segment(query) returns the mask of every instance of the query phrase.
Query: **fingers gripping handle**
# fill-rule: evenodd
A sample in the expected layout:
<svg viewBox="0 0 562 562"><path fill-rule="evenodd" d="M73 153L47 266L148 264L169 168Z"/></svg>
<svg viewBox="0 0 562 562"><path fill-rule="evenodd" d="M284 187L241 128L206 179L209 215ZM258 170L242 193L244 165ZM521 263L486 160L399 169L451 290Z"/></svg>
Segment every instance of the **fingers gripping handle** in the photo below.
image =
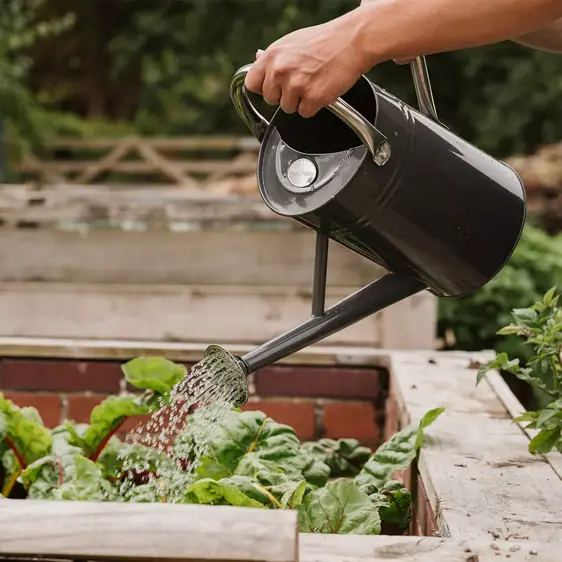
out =
<svg viewBox="0 0 562 562"><path fill-rule="evenodd" d="M369 122L354 108L342 99L338 99L326 107L353 130L371 154L376 164L381 165L385 164L390 157L391 149L386 136ZM269 125L268 121L258 112L251 102L244 86L245 78L252 65L247 65L240 68L233 77L230 90L232 101L240 116L257 139L261 142Z"/></svg>

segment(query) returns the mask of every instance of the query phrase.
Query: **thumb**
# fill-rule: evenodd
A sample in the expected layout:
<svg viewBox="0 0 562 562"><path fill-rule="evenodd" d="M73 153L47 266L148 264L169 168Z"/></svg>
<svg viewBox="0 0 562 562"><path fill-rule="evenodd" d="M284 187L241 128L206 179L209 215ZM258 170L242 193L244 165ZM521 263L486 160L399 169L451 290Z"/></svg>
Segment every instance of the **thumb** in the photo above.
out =
<svg viewBox="0 0 562 562"><path fill-rule="evenodd" d="M259 59L265 52L264 50L258 49L256 53L256 59Z"/></svg>

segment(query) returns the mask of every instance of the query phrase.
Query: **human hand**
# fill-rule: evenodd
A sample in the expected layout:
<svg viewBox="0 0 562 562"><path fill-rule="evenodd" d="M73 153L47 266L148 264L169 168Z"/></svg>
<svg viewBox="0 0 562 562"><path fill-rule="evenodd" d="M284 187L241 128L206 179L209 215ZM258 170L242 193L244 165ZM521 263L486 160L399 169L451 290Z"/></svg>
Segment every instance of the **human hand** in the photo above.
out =
<svg viewBox="0 0 562 562"><path fill-rule="evenodd" d="M372 65L367 54L362 51L361 45L349 39L354 36L355 19L348 14L324 24L298 30L283 37L269 46L265 51L259 51L245 79L245 85L248 90L262 95L267 103L274 105L279 104L286 113L298 113L303 117L311 117L349 90L367 69Z"/></svg>

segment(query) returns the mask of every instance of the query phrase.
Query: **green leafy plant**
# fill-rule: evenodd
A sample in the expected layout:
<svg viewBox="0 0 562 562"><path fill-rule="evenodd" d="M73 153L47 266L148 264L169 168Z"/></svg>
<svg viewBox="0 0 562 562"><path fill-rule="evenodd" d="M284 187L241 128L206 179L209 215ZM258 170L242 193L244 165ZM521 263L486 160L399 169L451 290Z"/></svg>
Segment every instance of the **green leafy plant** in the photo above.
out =
<svg viewBox="0 0 562 562"><path fill-rule="evenodd" d="M534 454L544 454L556 449L562 453L562 309L559 303L560 294L557 294L556 288L552 288L538 301L532 307L512 310L513 322L500 330L497 334L522 336L531 350L531 357L522 365L519 358L511 358L505 351L498 354L495 358L479 368L477 379L478 384L492 369L507 371L548 397L547 403L544 408L527 412L513 421L518 422L528 422L526 428L538 431L529 443L529 451Z"/></svg>
<svg viewBox="0 0 562 562"><path fill-rule="evenodd" d="M78 424L68 422L52 431L45 428L38 412L33 408L19 408L0 393L0 455L5 473L10 477L4 483L2 490L3 495L9 495L19 476L24 470L23 482L30 484L30 478L37 475L39 467L48 466L57 481L64 481L64 470L70 466L77 470L76 462L81 463L83 469L88 466L79 457L94 463L107 451L107 447L113 437L128 417L151 413L157 410L165 403L172 388L185 375L185 369L169 361L159 358L137 358L122 367L126 381L145 391L141 396L134 395L110 396L92 410L90 424Z"/></svg>
<svg viewBox="0 0 562 562"><path fill-rule="evenodd" d="M127 382L143 392L139 395L112 396L93 409L89 425L68 421L52 430L45 428L36 410L19 407L0 396L0 454L4 497L11 497L17 480L28 499L190 503L194 504L242 506L263 509L294 509L298 511L301 532L362 534L403 533L411 520L412 494L393 476L396 471L406 469L416 457L422 445L424 430L443 412L442 408L430 411L419 423L406 427L373 452L354 439L330 439L301 443L291 427L276 422L260 411L230 410L217 426L197 462L193 454L201 445L195 415L190 417L168 453L137 443L123 442L114 434L128 417L154 412L169 403L172 389L185 375L184 367L160 358L137 358L122 366Z"/></svg>

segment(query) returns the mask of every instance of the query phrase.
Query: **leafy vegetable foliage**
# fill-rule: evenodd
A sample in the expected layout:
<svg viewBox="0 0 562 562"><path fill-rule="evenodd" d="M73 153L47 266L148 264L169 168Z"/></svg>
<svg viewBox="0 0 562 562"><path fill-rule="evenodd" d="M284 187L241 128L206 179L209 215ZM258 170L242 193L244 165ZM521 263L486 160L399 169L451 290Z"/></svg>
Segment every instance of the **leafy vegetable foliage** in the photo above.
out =
<svg viewBox="0 0 562 562"><path fill-rule="evenodd" d="M263 509L294 509L298 511L301 532L326 533L377 534L381 531L403 533L410 521L412 494L392 476L398 470L406 469L415 458L422 444L424 428L434 422L444 409L429 411L419 424L403 428L374 453L354 439L322 439L317 442L301 443L291 427L277 422L258 411L231 410L217 427L188 480L185 470L194 460L191 455L199 433L192 417L176 440L172 456L139 444L122 443L114 433L128 417L153 412L169 402L172 389L184 376L185 368L160 358L137 358L122 367L128 382L144 392L140 395L112 396L93 409L89 425L69 421L51 431L46 428L34 409L20 409L8 400L0 399L0 452L5 473L3 494L8 497L16 480L23 486L29 499L99 501L168 502L168 491L175 486L173 501L196 504L241 506Z"/></svg>
<svg viewBox="0 0 562 562"><path fill-rule="evenodd" d="M518 422L529 422L525 428L539 430L529 445L529 451L534 454L544 454L556 449L562 453L562 309L559 304L560 295L556 293L556 288L551 288L542 299L529 308L512 310L514 322L501 329L497 334L504 335L515 335L524 338L525 344L531 348L533 354L523 367L519 358L511 359L507 353L498 353L495 359L480 367L477 377L477 384L485 377L490 370L501 370L509 372L549 397L549 402L543 409L527 412L513 421Z"/></svg>

